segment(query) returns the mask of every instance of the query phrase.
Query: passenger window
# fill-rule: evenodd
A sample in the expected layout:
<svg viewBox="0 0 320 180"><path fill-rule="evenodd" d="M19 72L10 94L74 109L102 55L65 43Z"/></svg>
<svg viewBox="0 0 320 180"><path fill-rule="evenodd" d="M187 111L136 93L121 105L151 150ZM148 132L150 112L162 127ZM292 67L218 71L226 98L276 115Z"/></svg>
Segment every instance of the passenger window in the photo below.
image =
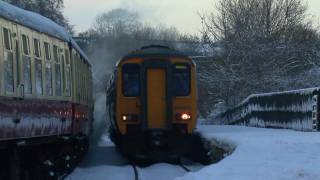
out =
<svg viewBox="0 0 320 180"><path fill-rule="evenodd" d="M52 86L52 68L51 63L50 61L46 61L45 73L46 81L46 95L52 96L53 95Z"/></svg>
<svg viewBox="0 0 320 180"><path fill-rule="evenodd" d="M4 45L7 50L11 50L12 48L11 33L9 29L5 28L3 28L4 41Z"/></svg>
<svg viewBox="0 0 320 180"><path fill-rule="evenodd" d="M24 73L23 71L24 79L24 90L26 94L30 94L32 93L32 89L31 74L31 58L27 56L23 56L23 65Z"/></svg>
<svg viewBox="0 0 320 180"><path fill-rule="evenodd" d="M51 51L50 44L46 42L44 42L45 54L46 60L51 60Z"/></svg>
<svg viewBox="0 0 320 180"><path fill-rule="evenodd" d="M34 52L35 56L39 58L40 57L41 57L40 42L40 40L38 39L34 39Z"/></svg>
<svg viewBox="0 0 320 180"><path fill-rule="evenodd" d="M66 72L65 77L65 82L66 88L65 86L66 96L70 97L71 95L71 71L70 58L70 54L68 50L65 50L66 68L65 66L66 71L65 74Z"/></svg>
<svg viewBox="0 0 320 180"><path fill-rule="evenodd" d="M53 48L53 54L54 60L55 62L59 62L58 49L58 47L54 45Z"/></svg>
<svg viewBox="0 0 320 180"><path fill-rule="evenodd" d="M40 59L36 59L35 64L35 77L36 89L36 93L39 95L43 95L43 86L42 79L43 81L42 72L42 60Z"/></svg>
<svg viewBox="0 0 320 180"><path fill-rule="evenodd" d="M22 35L22 43L23 51L25 55L29 55L30 54L29 43L29 39L26 35Z"/></svg>
<svg viewBox="0 0 320 180"><path fill-rule="evenodd" d="M173 85L174 95L177 96L187 96L190 94L191 86L191 85L190 66L187 64L175 64L173 67Z"/></svg>
<svg viewBox="0 0 320 180"><path fill-rule="evenodd" d="M14 90L14 70L13 57L13 53L9 51L5 51L4 54L4 58L5 74L5 86L6 92L14 92L15 88Z"/></svg>
<svg viewBox="0 0 320 180"><path fill-rule="evenodd" d="M41 95L43 95L43 81L42 68L41 51L40 40L35 38L33 39L34 47L34 54L36 58L35 59L35 86L36 94Z"/></svg>
<svg viewBox="0 0 320 180"><path fill-rule="evenodd" d="M62 87L61 72L61 65L58 52L59 50L60 49L56 46L53 46L54 53L55 65L55 94L56 96L60 96L62 95L61 90L62 90L61 85ZM63 57L65 56L61 55L62 60L65 58Z"/></svg>
<svg viewBox="0 0 320 180"><path fill-rule="evenodd" d="M140 68L139 64L124 64L122 67L122 89L123 95L129 97L139 96L140 94Z"/></svg>

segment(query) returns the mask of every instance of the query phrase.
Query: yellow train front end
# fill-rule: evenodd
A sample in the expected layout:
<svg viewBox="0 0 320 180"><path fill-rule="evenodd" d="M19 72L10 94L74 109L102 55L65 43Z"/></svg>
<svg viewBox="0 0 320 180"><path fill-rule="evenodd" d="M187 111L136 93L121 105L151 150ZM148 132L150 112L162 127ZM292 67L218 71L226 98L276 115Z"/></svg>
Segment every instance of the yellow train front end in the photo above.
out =
<svg viewBox="0 0 320 180"><path fill-rule="evenodd" d="M113 110L115 112L112 119L111 137L124 153L137 156L142 155L146 156L151 155L159 156L159 154L181 155L187 153L190 148L191 136L195 127L197 118L196 89L196 70L194 62L189 58L176 51L160 46L149 46L128 55L121 60L117 66L115 74L114 90L115 92L113 97L108 97L114 99Z"/></svg>

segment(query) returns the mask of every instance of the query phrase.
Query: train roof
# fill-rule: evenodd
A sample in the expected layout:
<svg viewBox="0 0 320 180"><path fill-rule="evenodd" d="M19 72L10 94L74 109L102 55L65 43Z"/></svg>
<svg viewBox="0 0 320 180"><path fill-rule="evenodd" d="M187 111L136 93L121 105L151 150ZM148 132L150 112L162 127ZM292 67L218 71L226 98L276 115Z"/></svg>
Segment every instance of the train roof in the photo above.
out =
<svg viewBox="0 0 320 180"><path fill-rule="evenodd" d="M3 1L0 1L0 17L14 22L30 28L35 30L41 33L43 33L62 40L70 43L81 55L86 61L90 66L90 62L89 59L86 55L78 45L73 39L71 35L66 31L64 27L61 26L49 19L37 13L25 10L10 4Z"/></svg>
<svg viewBox="0 0 320 180"><path fill-rule="evenodd" d="M146 57L161 57L165 56L176 57L188 58L188 56L183 53L176 50L170 48L166 46L158 45L148 45L150 46L145 46L138 50L132 52L122 58L122 60L129 59L129 58ZM191 60L190 57L189 59Z"/></svg>

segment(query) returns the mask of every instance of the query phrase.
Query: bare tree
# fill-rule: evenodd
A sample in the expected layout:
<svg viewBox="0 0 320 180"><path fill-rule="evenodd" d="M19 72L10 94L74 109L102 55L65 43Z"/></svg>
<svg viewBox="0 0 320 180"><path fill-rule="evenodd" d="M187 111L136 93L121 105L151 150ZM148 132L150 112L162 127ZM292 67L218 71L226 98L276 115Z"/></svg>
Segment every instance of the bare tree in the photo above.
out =
<svg viewBox="0 0 320 180"><path fill-rule="evenodd" d="M307 7L303 0L220 0L216 5L216 11L208 15L201 15L203 26L203 33L202 37L214 47L218 41L225 54L214 65L208 66L203 75L203 81L210 82L208 89L216 95L215 103L223 102L229 107L239 103L243 98L252 93L266 92L309 87L316 84L314 78L311 77L318 74L315 69L319 69L319 34L314 28L313 24L306 15Z"/></svg>

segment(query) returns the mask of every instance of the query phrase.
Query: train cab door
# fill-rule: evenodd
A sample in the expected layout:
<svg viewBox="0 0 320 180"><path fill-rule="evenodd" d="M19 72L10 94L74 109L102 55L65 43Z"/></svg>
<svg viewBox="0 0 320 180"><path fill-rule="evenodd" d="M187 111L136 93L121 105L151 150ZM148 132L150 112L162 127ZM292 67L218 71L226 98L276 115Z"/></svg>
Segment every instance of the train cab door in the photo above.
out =
<svg viewBox="0 0 320 180"><path fill-rule="evenodd" d="M162 68L148 68L147 71L147 83L146 81L147 87L147 110L148 128L155 129L164 129L166 126L166 113L167 115L166 108L166 70Z"/></svg>
<svg viewBox="0 0 320 180"><path fill-rule="evenodd" d="M142 101L144 105L145 109L144 114L144 127L148 129L154 129L163 130L167 129L171 127L171 122L170 118L172 113L171 111L172 107L172 99L170 93L171 92L169 84L171 80L170 76L172 72L171 71L171 65L168 61L164 60L148 60L143 63L142 79L144 86L142 94L143 99Z"/></svg>

